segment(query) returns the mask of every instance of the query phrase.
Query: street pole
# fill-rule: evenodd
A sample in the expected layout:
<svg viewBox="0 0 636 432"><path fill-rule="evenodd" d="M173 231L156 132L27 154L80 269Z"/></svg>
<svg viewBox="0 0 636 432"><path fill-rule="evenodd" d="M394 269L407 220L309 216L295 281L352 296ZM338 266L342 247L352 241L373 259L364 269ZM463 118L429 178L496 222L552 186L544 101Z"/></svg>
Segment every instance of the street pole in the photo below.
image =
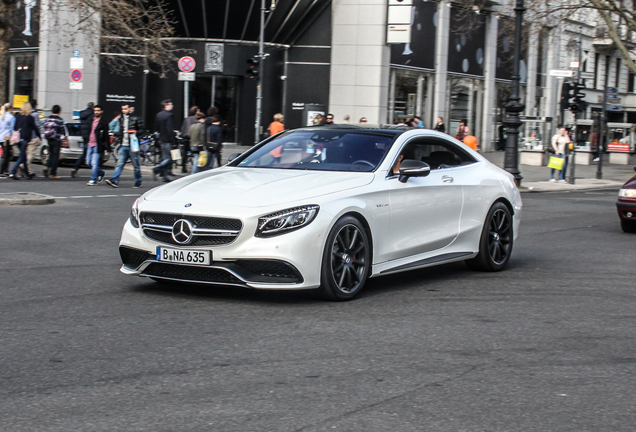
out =
<svg viewBox="0 0 636 432"><path fill-rule="evenodd" d="M516 15L515 32L514 59L514 65L513 74L511 78L511 92L508 101L505 106L506 110L506 119L504 123L507 131L506 152L505 156L504 169L513 175L518 187L521 183L522 177L518 168L518 156L519 152L518 145L519 128L522 123L518 115L524 110L525 106L520 101L519 91L520 81L520 61L521 51L522 29L524 6L524 0L517 0L514 10Z"/></svg>
<svg viewBox="0 0 636 432"><path fill-rule="evenodd" d="M577 122L579 115L579 110L574 111L574 129L572 134L574 138L573 142L573 146L571 154L572 155L570 163L570 175L567 181L571 184L575 184L575 176L576 154L576 146L578 138L577 134L578 130ZM575 88L578 89L581 82L582 54L582 28L580 25L579 30L579 39L578 62L577 75L576 80L576 84Z"/></svg>
<svg viewBox="0 0 636 432"><path fill-rule="evenodd" d="M256 108L255 131L255 139L254 143L258 143L260 140L261 118L262 112L262 90L264 67L264 61L265 57L264 48L264 32L266 8L265 5L265 0L261 0L260 26L259 43L259 51L258 56L260 63L257 86Z"/></svg>
<svg viewBox="0 0 636 432"><path fill-rule="evenodd" d="M603 176L602 170L604 151L604 144L606 140L606 120L607 94L609 71L609 63L606 59L606 64L604 82L604 86L603 101L601 118L600 125L600 135L598 138L597 147L599 161L598 159L596 178L602 180Z"/></svg>

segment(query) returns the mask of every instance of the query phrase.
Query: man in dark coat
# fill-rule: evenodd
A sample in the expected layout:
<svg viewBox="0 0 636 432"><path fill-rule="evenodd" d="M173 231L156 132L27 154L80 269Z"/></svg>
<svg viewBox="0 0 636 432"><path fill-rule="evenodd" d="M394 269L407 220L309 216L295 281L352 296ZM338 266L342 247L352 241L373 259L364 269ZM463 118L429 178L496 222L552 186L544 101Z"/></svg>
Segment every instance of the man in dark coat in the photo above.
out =
<svg viewBox="0 0 636 432"><path fill-rule="evenodd" d="M71 176L75 178L79 169L86 159L87 147L88 142L91 129L91 125L94 117L94 102L89 102L86 109L80 111L80 132L82 136L84 142L83 147L83 154L76 162L72 171L71 169Z"/></svg>
<svg viewBox="0 0 636 432"><path fill-rule="evenodd" d="M170 182L168 175L171 169L172 163L170 151L173 145L176 145L176 142L174 130L173 113L171 112L173 108L173 104L170 99L162 101L163 110L157 114L155 124L155 130L159 132L159 140L162 152L162 161L157 167L153 168L153 181L158 174L162 174L162 182Z"/></svg>
<svg viewBox="0 0 636 432"><path fill-rule="evenodd" d="M100 162L104 151L110 151L110 141L108 123L103 116L103 108L97 104L94 108L94 116L90 126L89 136L87 143L87 153L86 157L92 168L91 179L86 185L93 186L100 182L104 179L105 172L100 166Z"/></svg>

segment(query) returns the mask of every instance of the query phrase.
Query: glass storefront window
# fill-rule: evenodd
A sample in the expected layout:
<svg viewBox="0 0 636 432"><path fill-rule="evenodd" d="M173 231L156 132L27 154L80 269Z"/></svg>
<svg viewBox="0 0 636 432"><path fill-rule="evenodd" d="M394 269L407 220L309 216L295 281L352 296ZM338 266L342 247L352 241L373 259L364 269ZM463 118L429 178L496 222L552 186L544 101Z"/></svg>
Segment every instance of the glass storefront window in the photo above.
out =
<svg viewBox="0 0 636 432"><path fill-rule="evenodd" d="M424 73L410 70L395 69L395 98L393 106L393 118L390 120L394 123L399 123L407 120L411 120L416 116L424 117L426 111L425 107L426 105L428 80Z"/></svg>
<svg viewBox="0 0 636 432"><path fill-rule="evenodd" d="M449 103L448 110L449 114L448 127L447 132L454 137L461 121L465 121L472 135L478 136L478 131L479 125L476 123L481 116L481 106L483 94L483 85L481 80L456 77L449 77L448 81Z"/></svg>
<svg viewBox="0 0 636 432"><path fill-rule="evenodd" d="M13 68L11 72L12 74L11 81L13 84L12 95L27 96L27 100L34 99L36 70L35 69L36 59L36 53L28 53L22 53L14 54L11 63Z"/></svg>

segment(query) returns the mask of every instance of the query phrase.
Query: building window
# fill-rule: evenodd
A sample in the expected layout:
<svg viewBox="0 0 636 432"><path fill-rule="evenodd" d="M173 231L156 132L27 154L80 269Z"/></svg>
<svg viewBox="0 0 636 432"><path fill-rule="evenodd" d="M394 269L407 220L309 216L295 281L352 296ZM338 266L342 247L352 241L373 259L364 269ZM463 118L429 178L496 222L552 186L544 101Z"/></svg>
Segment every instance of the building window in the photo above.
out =
<svg viewBox="0 0 636 432"><path fill-rule="evenodd" d="M619 87L620 81L621 59L621 58L617 58L616 61L615 81L615 86L618 90Z"/></svg>
<svg viewBox="0 0 636 432"><path fill-rule="evenodd" d="M630 71L628 74L628 81L627 85L628 89L627 91L630 93L634 93L634 80L635 76L633 72Z"/></svg>
<svg viewBox="0 0 636 432"><path fill-rule="evenodd" d="M596 52L595 56L594 69L594 75L593 88L596 89L598 88L598 74L599 68L600 54Z"/></svg>
<svg viewBox="0 0 636 432"><path fill-rule="evenodd" d="M19 96L18 101L27 101L33 99L35 95L36 63L36 53L30 52L20 53L12 55L11 62L11 74L10 78L11 88L11 95L15 100L15 96Z"/></svg>

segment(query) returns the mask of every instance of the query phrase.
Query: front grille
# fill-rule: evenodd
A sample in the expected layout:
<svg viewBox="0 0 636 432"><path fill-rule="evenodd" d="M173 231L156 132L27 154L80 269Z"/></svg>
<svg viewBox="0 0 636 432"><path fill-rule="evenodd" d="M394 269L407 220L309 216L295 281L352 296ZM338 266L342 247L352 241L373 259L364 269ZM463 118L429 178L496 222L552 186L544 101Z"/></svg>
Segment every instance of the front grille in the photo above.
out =
<svg viewBox="0 0 636 432"><path fill-rule="evenodd" d="M138 268L143 262L149 259L154 259L156 255L144 251L132 248L121 246L119 249L121 259L123 264L127 267L134 269Z"/></svg>
<svg viewBox="0 0 636 432"><path fill-rule="evenodd" d="M227 271L221 269L205 267L190 266L162 263L150 263L142 273L143 276L177 279L186 281L201 282L230 283L240 283L243 285L239 279Z"/></svg>
<svg viewBox="0 0 636 432"><path fill-rule="evenodd" d="M239 219L221 218L200 216L176 214L141 212L140 219L144 235L151 239L164 243L182 246L186 245L190 246L223 245L231 243L239 234L242 228L242 223ZM194 234L190 242L186 244L177 243L173 238L171 233L173 224L180 219L188 220L192 225Z"/></svg>

